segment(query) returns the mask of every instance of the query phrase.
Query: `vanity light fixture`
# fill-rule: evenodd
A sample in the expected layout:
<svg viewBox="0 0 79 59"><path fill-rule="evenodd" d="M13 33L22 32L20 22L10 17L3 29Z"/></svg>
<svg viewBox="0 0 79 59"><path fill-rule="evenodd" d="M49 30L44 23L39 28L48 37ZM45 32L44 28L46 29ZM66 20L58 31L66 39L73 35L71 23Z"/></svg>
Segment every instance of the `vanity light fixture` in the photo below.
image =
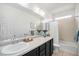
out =
<svg viewBox="0 0 79 59"><path fill-rule="evenodd" d="M36 6L34 6L33 9L34 12L44 17L45 16L45 12L40 8Z"/></svg>
<svg viewBox="0 0 79 59"><path fill-rule="evenodd" d="M29 7L29 3L17 3L20 5L27 8Z"/></svg>
<svg viewBox="0 0 79 59"><path fill-rule="evenodd" d="M43 23L47 23L53 21L53 19L46 19L41 22Z"/></svg>
<svg viewBox="0 0 79 59"><path fill-rule="evenodd" d="M67 15L65 16L60 17L54 19L56 20L60 20L63 19L70 18L73 16L71 15Z"/></svg>

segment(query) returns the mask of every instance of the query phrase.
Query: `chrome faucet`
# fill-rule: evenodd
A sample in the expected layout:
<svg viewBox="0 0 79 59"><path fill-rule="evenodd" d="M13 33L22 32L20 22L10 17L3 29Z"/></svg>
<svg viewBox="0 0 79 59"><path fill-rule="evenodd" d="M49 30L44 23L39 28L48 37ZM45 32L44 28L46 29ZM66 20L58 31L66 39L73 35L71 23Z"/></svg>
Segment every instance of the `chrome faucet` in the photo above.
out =
<svg viewBox="0 0 79 59"><path fill-rule="evenodd" d="M17 35L13 35L12 42L10 43L14 44L18 41L14 41L16 36Z"/></svg>
<svg viewBox="0 0 79 59"><path fill-rule="evenodd" d="M16 35L13 35L13 41L15 39Z"/></svg>
<svg viewBox="0 0 79 59"><path fill-rule="evenodd" d="M28 34L24 33L24 37L25 36Z"/></svg>

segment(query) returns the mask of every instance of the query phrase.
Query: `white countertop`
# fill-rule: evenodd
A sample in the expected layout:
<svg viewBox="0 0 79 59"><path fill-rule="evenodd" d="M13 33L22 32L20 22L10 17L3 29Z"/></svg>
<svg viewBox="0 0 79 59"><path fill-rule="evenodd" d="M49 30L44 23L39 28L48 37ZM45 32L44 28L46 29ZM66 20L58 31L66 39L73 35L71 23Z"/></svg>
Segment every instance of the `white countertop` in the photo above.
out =
<svg viewBox="0 0 79 59"><path fill-rule="evenodd" d="M37 37L32 40L34 41L28 42L29 46L28 49L25 49L17 53L13 54L5 54L1 53L1 51L4 46L0 47L0 56L19 56L20 54L20 56L27 53L32 50L43 44L48 41L52 39L52 37ZM23 43L28 43L26 42L25 42Z"/></svg>

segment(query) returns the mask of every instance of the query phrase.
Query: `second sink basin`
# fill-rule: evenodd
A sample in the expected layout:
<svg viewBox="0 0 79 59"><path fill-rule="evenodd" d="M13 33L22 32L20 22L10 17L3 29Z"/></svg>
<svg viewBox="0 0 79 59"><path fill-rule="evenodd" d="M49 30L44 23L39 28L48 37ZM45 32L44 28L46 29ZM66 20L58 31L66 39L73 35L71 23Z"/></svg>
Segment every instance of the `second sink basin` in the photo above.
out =
<svg viewBox="0 0 79 59"><path fill-rule="evenodd" d="M26 50L29 46L29 44L24 42L18 42L20 43L12 44L8 45L3 47L1 52L4 54L12 54L17 53L24 50L25 48Z"/></svg>

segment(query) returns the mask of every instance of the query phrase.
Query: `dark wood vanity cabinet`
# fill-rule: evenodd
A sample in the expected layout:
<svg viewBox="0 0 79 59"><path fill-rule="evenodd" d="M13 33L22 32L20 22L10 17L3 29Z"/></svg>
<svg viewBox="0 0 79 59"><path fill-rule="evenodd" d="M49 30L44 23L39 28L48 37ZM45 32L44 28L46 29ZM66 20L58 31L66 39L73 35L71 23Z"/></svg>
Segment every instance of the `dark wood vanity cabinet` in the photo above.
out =
<svg viewBox="0 0 79 59"><path fill-rule="evenodd" d="M47 42L38 47L27 53L22 56L51 56L53 53L53 39L52 39Z"/></svg>

